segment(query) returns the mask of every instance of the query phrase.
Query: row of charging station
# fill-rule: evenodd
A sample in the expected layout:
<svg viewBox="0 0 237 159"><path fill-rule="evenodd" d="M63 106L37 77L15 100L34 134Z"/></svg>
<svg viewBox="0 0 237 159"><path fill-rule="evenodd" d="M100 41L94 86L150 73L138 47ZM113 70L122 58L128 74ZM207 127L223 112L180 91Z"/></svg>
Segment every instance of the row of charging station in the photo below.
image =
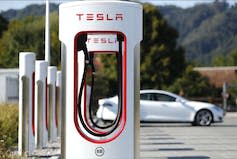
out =
<svg viewBox="0 0 237 159"><path fill-rule="evenodd" d="M28 155L32 155L33 147L42 148L46 147L48 142L52 142L56 140L56 136L61 133L61 158L66 159L91 159L96 158L111 159L125 159L140 158L139 151L140 147L139 142L139 116L140 112L139 108L140 72L140 43L142 39L142 6L137 3L121 1L80 1L67 3L59 5L59 38L61 42L61 55L62 77L56 75L56 67L49 67L46 61L35 61L35 55L31 53L20 53L20 107L19 150L20 153L28 152ZM115 114L115 119L107 123L100 123L95 109L99 107L99 99L116 96L115 100L116 109L108 105ZM109 73L113 74L114 82L108 81L103 76ZM56 93L58 89L55 84L60 85L62 101L57 99L60 95ZM58 103L62 104L61 108L57 107ZM61 116L61 120L57 117Z"/></svg>
<svg viewBox="0 0 237 159"><path fill-rule="evenodd" d="M57 141L58 137L60 137L60 129L59 125L61 125L61 91L61 71L57 71L57 68L54 66L48 66L48 62L41 60L36 60L35 53L29 52L21 52L19 55L19 126L18 149L19 155L24 156L33 156L35 148L39 149L48 147L48 143Z"/></svg>

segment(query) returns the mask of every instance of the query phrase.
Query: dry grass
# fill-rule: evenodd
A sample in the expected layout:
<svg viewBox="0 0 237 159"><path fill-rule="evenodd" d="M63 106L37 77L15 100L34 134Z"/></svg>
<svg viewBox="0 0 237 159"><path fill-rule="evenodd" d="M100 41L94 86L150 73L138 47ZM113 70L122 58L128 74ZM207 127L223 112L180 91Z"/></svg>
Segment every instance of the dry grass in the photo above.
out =
<svg viewBox="0 0 237 159"><path fill-rule="evenodd" d="M13 158L11 156L11 152L13 148L17 145L18 131L18 105L16 104L0 104L0 158L3 159Z"/></svg>

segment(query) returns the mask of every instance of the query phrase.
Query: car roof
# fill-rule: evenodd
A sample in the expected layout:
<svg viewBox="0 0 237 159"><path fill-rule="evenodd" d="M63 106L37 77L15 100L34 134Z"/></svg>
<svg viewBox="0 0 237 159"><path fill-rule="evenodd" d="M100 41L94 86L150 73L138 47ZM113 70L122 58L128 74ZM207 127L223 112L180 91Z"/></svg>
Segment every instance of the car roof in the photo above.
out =
<svg viewBox="0 0 237 159"><path fill-rule="evenodd" d="M173 93L167 91L161 90L148 89L146 90L140 90L140 94L143 93L159 93L166 94L172 96L176 98L181 98L185 100L187 100L182 97Z"/></svg>
<svg viewBox="0 0 237 159"><path fill-rule="evenodd" d="M174 94L163 90L156 90L152 89L148 89L146 90L140 90L140 93L159 93L170 94Z"/></svg>

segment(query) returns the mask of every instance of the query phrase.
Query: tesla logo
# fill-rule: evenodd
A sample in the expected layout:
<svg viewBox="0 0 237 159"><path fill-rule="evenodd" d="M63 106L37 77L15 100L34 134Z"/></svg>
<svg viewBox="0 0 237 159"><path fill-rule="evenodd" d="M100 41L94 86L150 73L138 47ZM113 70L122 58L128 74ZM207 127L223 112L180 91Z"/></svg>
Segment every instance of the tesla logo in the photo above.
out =
<svg viewBox="0 0 237 159"><path fill-rule="evenodd" d="M87 43L96 43L107 44L105 43L110 44L116 44L117 43L117 39L115 38L111 38L113 37L109 38L89 38L87 39Z"/></svg>
<svg viewBox="0 0 237 159"><path fill-rule="evenodd" d="M97 14L92 13L82 14L84 13L79 13L75 15L77 16L79 21L85 20L88 21L123 21L123 14L120 13L112 14L96 13Z"/></svg>

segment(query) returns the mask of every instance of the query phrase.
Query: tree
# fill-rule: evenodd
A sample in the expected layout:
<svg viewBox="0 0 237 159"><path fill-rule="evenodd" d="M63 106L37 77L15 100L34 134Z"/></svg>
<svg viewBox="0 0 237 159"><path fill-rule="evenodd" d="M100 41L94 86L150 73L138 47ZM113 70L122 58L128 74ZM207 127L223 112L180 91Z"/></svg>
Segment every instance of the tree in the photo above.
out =
<svg viewBox="0 0 237 159"><path fill-rule="evenodd" d="M226 66L227 61L226 60L225 56L223 55L217 55L213 57L212 62L212 66Z"/></svg>
<svg viewBox="0 0 237 159"><path fill-rule="evenodd" d="M216 89L210 84L208 78L201 76L199 72L193 71L193 67L191 65L186 68L184 73L182 77L176 79L176 80L173 85L172 85L167 89L173 92L178 94L183 93L181 94L187 97L198 97L211 96L215 94ZM214 89L215 91L213 91Z"/></svg>
<svg viewBox="0 0 237 159"><path fill-rule="evenodd" d="M6 30L8 25L8 21L0 15L0 38L2 35L3 31L5 31Z"/></svg>
<svg viewBox="0 0 237 159"><path fill-rule="evenodd" d="M182 47L178 47L177 44L178 33L175 29L168 25L167 21L165 20L156 7L149 4L144 4L144 37L141 46L141 89L150 88L157 88L161 89L168 86L172 84L176 78L181 76L183 71L185 67L184 50Z"/></svg>
<svg viewBox="0 0 237 159"><path fill-rule="evenodd" d="M20 20L14 20L10 22L7 32L6 30L0 40L0 67L8 68L13 67L17 67L18 65L18 57L19 52L27 52L25 51L35 52L37 56L37 59L44 59L44 24L45 22L44 17L36 17L30 16ZM56 12L51 14L51 60L52 58L51 64L54 65L59 65L60 61L60 43L58 39L58 17Z"/></svg>
<svg viewBox="0 0 237 159"><path fill-rule="evenodd" d="M227 59L227 64L229 64L231 66L237 66L237 49L236 49L232 51L228 54Z"/></svg>
<svg viewBox="0 0 237 159"><path fill-rule="evenodd" d="M225 56L223 55L215 55L212 60L212 66L237 66L237 49L236 49L232 51Z"/></svg>
<svg viewBox="0 0 237 159"><path fill-rule="evenodd" d="M0 64L1 67L17 67L18 63L18 53L22 51L27 51L36 52L38 57L42 57L43 52L44 48L43 42L44 34L44 29L42 25L43 20L41 22L39 18L32 17L28 17L21 21L17 20L13 21L9 24L9 28L3 35L2 39L0 39L0 55L1 59Z"/></svg>

